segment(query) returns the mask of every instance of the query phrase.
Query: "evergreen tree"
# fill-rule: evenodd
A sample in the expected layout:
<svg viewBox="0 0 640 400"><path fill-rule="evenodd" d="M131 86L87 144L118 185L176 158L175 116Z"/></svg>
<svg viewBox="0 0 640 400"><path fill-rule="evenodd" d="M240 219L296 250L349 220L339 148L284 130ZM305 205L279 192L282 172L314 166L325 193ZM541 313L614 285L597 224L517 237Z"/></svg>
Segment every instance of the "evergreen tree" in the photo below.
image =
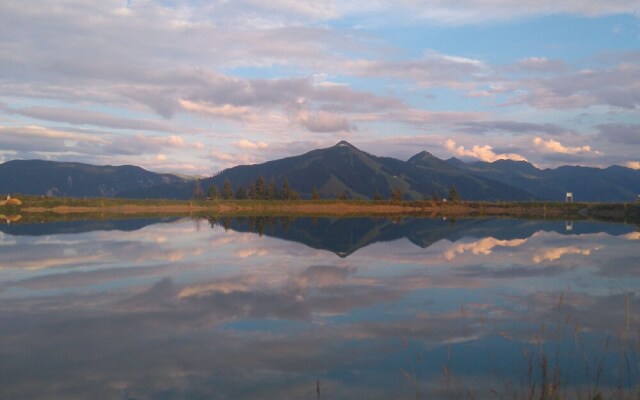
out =
<svg viewBox="0 0 640 400"><path fill-rule="evenodd" d="M285 178L283 181L282 185L281 194L281 198L284 200L289 200L291 196L291 188L287 179Z"/></svg>
<svg viewBox="0 0 640 400"><path fill-rule="evenodd" d="M266 196L268 200L272 200L276 199L277 195L277 192L275 180L273 176L272 176L267 186L266 192Z"/></svg>
<svg viewBox="0 0 640 400"><path fill-rule="evenodd" d="M319 200L321 198L320 194L317 189L315 185L314 185L312 189L311 198L314 200Z"/></svg>
<svg viewBox="0 0 640 400"><path fill-rule="evenodd" d="M267 188L266 183L264 178L261 174L255 184L256 192L257 199L262 200L266 199L267 197Z"/></svg>
<svg viewBox="0 0 640 400"><path fill-rule="evenodd" d="M257 199L257 195L255 185L253 182L250 182L247 189L247 197L250 199L255 200Z"/></svg>
<svg viewBox="0 0 640 400"><path fill-rule="evenodd" d="M457 190L454 185L452 185L449 191L449 200L452 202L458 202L462 199L461 198Z"/></svg>
<svg viewBox="0 0 640 400"><path fill-rule="evenodd" d="M381 201L383 200L383 196L377 191L376 191L373 198L374 201Z"/></svg>
<svg viewBox="0 0 640 400"><path fill-rule="evenodd" d="M348 191L347 190L343 190L338 196L338 199L341 200L347 200L349 197Z"/></svg>
<svg viewBox="0 0 640 400"><path fill-rule="evenodd" d="M391 193L391 200L394 201L403 201L404 197L404 194L401 188L395 188Z"/></svg>
<svg viewBox="0 0 640 400"><path fill-rule="evenodd" d="M222 193L222 198L226 200L232 199L233 197L233 189L231 183L227 180L225 179L223 186Z"/></svg>
<svg viewBox="0 0 640 400"><path fill-rule="evenodd" d="M289 194L289 200L299 200L299 195L297 191L293 190L291 190Z"/></svg>
<svg viewBox="0 0 640 400"><path fill-rule="evenodd" d="M194 200L202 200L204 197L204 193L202 189L201 182L200 178L196 179L194 188L193 197Z"/></svg>
<svg viewBox="0 0 640 400"><path fill-rule="evenodd" d="M236 190L235 198L239 200L243 200L247 198L247 195L245 189L241 186L239 186Z"/></svg>
<svg viewBox="0 0 640 400"><path fill-rule="evenodd" d="M432 197L432 200L435 202L440 202L441 198L440 200L440 196L438 192L439 191L435 191Z"/></svg>
<svg viewBox="0 0 640 400"><path fill-rule="evenodd" d="M215 200L219 198L219 192L217 186L213 184L212 183L209 187L207 194L207 198L208 197Z"/></svg>

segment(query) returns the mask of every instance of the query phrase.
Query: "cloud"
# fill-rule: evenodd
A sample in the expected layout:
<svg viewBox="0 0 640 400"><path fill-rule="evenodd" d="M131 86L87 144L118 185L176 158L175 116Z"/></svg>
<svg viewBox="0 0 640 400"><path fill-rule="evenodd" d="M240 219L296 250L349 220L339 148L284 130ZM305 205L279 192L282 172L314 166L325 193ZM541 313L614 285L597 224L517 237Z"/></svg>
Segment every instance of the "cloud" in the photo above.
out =
<svg viewBox="0 0 640 400"><path fill-rule="evenodd" d="M629 161L624 164L624 165L629 168L636 170L640 170L640 161Z"/></svg>
<svg viewBox="0 0 640 400"><path fill-rule="evenodd" d="M26 107L28 108L14 109L5 108L5 111L11 114L16 114L36 119L60 122L64 122L76 125L89 125L132 130L161 131L175 131L174 127L162 121L143 120L115 117L106 113L76 109L53 107Z"/></svg>
<svg viewBox="0 0 640 400"><path fill-rule="evenodd" d="M241 149L250 150L264 149L268 147L268 144L264 142L255 142L245 139L242 139L234 144L239 148Z"/></svg>
<svg viewBox="0 0 640 400"><path fill-rule="evenodd" d="M633 232L623 235L624 238L628 240L640 240L640 232Z"/></svg>
<svg viewBox="0 0 640 400"><path fill-rule="evenodd" d="M496 120L494 121L471 121L459 123L463 131L471 133L476 133L481 134L495 132L501 132L517 134L528 133L544 133L556 135L567 132L567 129L558 125L549 123L543 124L526 122L512 121L506 121Z"/></svg>
<svg viewBox="0 0 640 400"><path fill-rule="evenodd" d="M453 3L446 0L404 0L400 2L384 1L380 7L392 16L399 8L403 17L415 20L428 20L436 24L454 25L483 24L488 22L503 21L511 21L520 18L558 14L578 15L592 17L617 14L637 14L639 10L636 4L623 0L617 0L605 4L596 0L576 1L565 1L543 0L524 3L505 0L464 0Z"/></svg>
<svg viewBox="0 0 640 400"><path fill-rule="evenodd" d="M455 5L443 0L427 0L323 2L280 0L266 3L254 0L205 2L145 1L108 1L88 3L80 0L64 0L63 6L48 0L33 0L27 8L6 1L0 4L0 24L6 33L0 45L0 89L4 105L0 115L3 125L33 125L31 117L48 129L82 133L78 128L97 128L84 133L106 139L105 144L50 138L0 138L17 157L36 156L33 151L46 153L38 156L62 160L111 162L106 158L113 154L128 163L136 163L134 149L145 149L153 159L159 154L186 159L193 148L184 143L171 153L154 140L146 147L139 138L129 139L123 133L176 133L191 143L215 142L223 153L232 153L238 140L259 138L270 145L270 156L278 144L294 141L323 142L324 133L347 133L356 137L407 137L433 134L433 143L442 140L435 132L441 128L458 133L558 135L592 129L557 115L542 117L538 109L594 108L589 124L630 120L639 105L639 71L636 51L617 52L607 58L555 59L534 48L518 60L498 48L487 52L454 51L442 44L436 49L404 49L405 37L378 36L376 27L400 26L408 32L420 25L430 30L434 24L466 25L559 14L586 16L632 14L638 7L622 1L607 3L542 0L533 4L517 4L504 0L465 0ZM502 154L496 148L508 148L506 135L492 141L490 152L480 145L485 160ZM599 144L616 163L634 158L619 155L629 149L610 150ZM633 131L608 138L613 144L634 141ZM504 108L495 108L504 104L517 121L500 121ZM631 116L603 115L602 104ZM397 153L399 145L391 143L382 154ZM451 137L458 143L468 143L464 137ZM206 161L204 148L195 158ZM471 34L460 29L456 34ZM206 140L193 136L202 133Z"/></svg>
<svg viewBox="0 0 640 400"><path fill-rule="evenodd" d="M606 124L601 124L596 126L599 132L599 136L611 142L632 145L640 145L640 124L631 124L610 123Z"/></svg>
<svg viewBox="0 0 640 400"><path fill-rule="evenodd" d="M424 58L419 60L397 61L359 60L346 62L346 67L358 75L372 77L395 78L405 80L412 80L425 87L447 87L455 89L471 89L475 87L474 80L488 80L487 75L491 75L491 71L484 62L476 59L444 54L430 50L425 53Z"/></svg>
<svg viewBox="0 0 640 400"><path fill-rule="evenodd" d="M468 251L475 255L490 255L495 247L517 247L526 243L527 239L499 240L492 237L488 237L471 243L463 243L455 244L444 253L443 256L447 261L453 260L456 256L464 253Z"/></svg>
<svg viewBox="0 0 640 400"><path fill-rule="evenodd" d="M216 160L226 162L230 162L235 161L236 157L230 154L229 154L215 150L211 150L209 154L210 156Z"/></svg>
<svg viewBox="0 0 640 400"><path fill-rule="evenodd" d="M27 126L0 126L0 147L5 151L11 151L18 156L23 154L33 158L38 158L34 152L45 153L71 153L94 154L99 153L101 148L109 144L109 139L100 134L84 131L77 132L58 129L52 129L40 126L31 125Z"/></svg>
<svg viewBox="0 0 640 400"><path fill-rule="evenodd" d="M621 109L634 110L640 105L640 65L625 63L621 63L615 66L598 69L587 69L567 74L561 74L553 77L504 82L505 90L515 93L515 97L507 101L507 105L526 104L538 108L570 109L583 108L596 105L606 105Z"/></svg>
<svg viewBox="0 0 640 400"><path fill-rule="evenodd" d="M565 154L572 155L587 153L602 154L598 151L592 150L591 146L588 145L572 147L568 147L563 145L559 142L555 140L551 139L545 140L539 137L535 137L533 142L538 148L546 152Z"/></svg>
<svg viewBox="0 0 640 400"><path fill-rule="evenodd" d="M444 142L445 149L456 156L477 158L482 161L491 162L502 159L505 159L519 161L527 161L526 158L518 154L506 153L500 154L496 154L493 150L492 146L488 145L475 145L470 149L466 149L463 145L458 146L455 141L449 139Z"/></svg>
<svg viewBox="0 0 640 400"><path fill-rule="evenodd" d="M594 250L600 250L601 247L588 248L586 249L574 246L569 246L565 247L560 247L541 251L532 257L533 262L537 264L546 261L554 261L566 255L580 255L587 256L591 255Z"/></svg>
<svg viewBox="0 0 640 400"><path fill-rule="evenodd" d="M52 129L40 126L32 125L26 126L18 126L14 127L10 126L0 126L0 133L4 135L13 135L46 138L74 141L104 143L107 141L98 135L94 135L61 130L57 129Z"/></svg>
<svg viewBox="0 0 640 400"><path fill-rule="evenodd" d="M516 63L509 67L509 69L517 71L536 72L556 72L563 71L567 69L567 65L563 62L559 60L550 60L544 57L529 57L522 59L518 60Z"/></svg>
<svg viewBox="0 0 640 400"><path fill-rule="evenodd" d="M319 111L314 113L305 112L300 114L298 117L299 122L311 132L349 132L352 128L346 118L335 114L323 111Z"/></svg>
<svg viewBox="0 0 640 400"><path fill-rule="evenodd" d="M247 120L253 115L249 107L239 106L234 106L230 104L225 104L218 106L212 106L205 103L199 103L187 100L181 99L180 98L179 103L186 111L203 114L224 118L242 120Z"/></svg>

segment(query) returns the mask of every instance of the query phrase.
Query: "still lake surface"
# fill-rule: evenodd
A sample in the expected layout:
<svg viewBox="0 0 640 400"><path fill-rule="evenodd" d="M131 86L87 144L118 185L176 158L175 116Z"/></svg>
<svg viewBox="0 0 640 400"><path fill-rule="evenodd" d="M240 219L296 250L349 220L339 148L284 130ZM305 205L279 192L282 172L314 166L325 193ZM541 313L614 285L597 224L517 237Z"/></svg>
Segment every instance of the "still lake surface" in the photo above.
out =
<svg viewBox="0 0 640 400"><path fill-rule="evenodd" d="M152 219L0 225L0 399L343 399L526 398L534 390L536 399L558 390L570 398L616 397L637 398L640 388L640 231L635 225L582 221L569 222L508 219L398 219L227 218L223 219Z"/></svg>

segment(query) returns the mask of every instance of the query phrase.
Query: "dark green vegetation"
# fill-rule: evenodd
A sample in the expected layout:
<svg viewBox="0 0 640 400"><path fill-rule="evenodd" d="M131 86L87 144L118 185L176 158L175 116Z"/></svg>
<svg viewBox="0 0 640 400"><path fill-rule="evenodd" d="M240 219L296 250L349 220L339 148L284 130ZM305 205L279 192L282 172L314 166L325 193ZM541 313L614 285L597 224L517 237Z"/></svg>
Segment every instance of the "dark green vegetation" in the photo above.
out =
<svg viewBox="0 0 640 400"><path fill-rule="evenodd" d="M154 186L187 181L175 175L154 173L135 166L96 166L87 164L33 160L15 160L0 164L0 193L16 193L34 195L43 195L51 197L116 197L119 193L135 189L154 187Z"/></svg>
<svg viewBox="0 0 640 400"><path fill-rule="evenodd" d="M100 167L83 164L40 161L12 161L0 165L0 193L20 193L55 196L92 197L121 197L135 199L188 199L205 197L272 200L279 199L349 199L354 198L406 200L439 199L455 197L464 200L495 201L527 201L532 200L563 201L566 192L573 192L576 201L619 202L634 202L640 192L640 171L614 165L605 169L570 166L541 170L526 162L499 160L492 163L481 162L465 163L454 158L445 161L423 151L406 161L368 154L343 141L329 148L314 150L305 154L255 165L244 165L230 168L210 178L192 181L171 174L156 174L134 166Z"/></svg>

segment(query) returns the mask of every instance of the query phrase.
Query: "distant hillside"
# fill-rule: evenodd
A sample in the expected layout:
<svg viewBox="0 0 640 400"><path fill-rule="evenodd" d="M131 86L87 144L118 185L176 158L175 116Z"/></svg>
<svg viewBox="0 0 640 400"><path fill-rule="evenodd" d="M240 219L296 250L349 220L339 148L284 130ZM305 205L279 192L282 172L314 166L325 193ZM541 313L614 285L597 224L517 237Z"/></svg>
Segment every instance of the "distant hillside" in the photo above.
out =
<svg viewBox="0 0 640 400"><path fill-rule="evenodd" d="M262 164L237 166L226 170L214 177L202 180L201 185L205 191L212 183L221 189L225 180L231 181L235 189L241 185L244 189L261 175L268 181L273 178L278 186L286 179L294 189L300 193L303 198L309 198L314 186L324 198L333 198L347 191L352 198L372 198L377 193L388 199L393 189L400 188L404 193L406 199L421 199L437 193L442 197L447 197L450 187L455 186L463 198L481 200L507 199L512 200L531 200L536 198L525 191L497 181L469 174L426 152L419 153L407 161L386 157L378 157L362 151L345 141L328 148L315 150L302 155L267 162ZM121 195L133 198L191 198L194 188L194 183L178 183L154 188L135 190Z"/></svg>
<svg viewBox="0 0 640 400"><path fill-rule="evenodd" d="M114 197L119 193L135 189L147 188L165 184L184 182L184 179L170 174L160 174L151 172L135 166L96 166L87 164L36 160L15 160L0 164L0 193L18 193L34 195L44 195L60 197L64 196L73 197Z"/></svg>
<svg viewBox="0 0 640 400"><path fill-rule="evenodd" d="M34 160L28 161L15 160L0 164L0 193L18 193L55 196L189 199L193 197L195 185L199 183L204 193L212 184L221 190L225 181L231 182L235 191L240 187L245 189L261 176L268 182L273 181L279 188L286 179L292 188L303 198L309 198L315 186L322 198L335 198L344 192L353 198L372 198L377 194L389 199L394 189L400 189L407 200L429 198L436 194L443 198L447 197L453 185L464 200L506 201L540 200L563 201L566 192L573 192L576 201L624 202L634 201L640 193L640 171L618 166L603 169L572 166L541 170L527 162L504 160L467 163L454 158L445 161L423 151L406 160L375 156L360 150L347 142L342 141L334 146L316 150L300 155L253 165L242 165L227 169L216 176L195 181L174 175L154 173L135 166L96 166L85 164Z"/></svg>
<svg viewBox="0 0 640 400"><path fill-rule="evenodd" d="M575 201L618 202L634 201L640 193L640 171L618 166L612 166L604 169L576 166L562 166L555 169L539 169L529 163L522 161L500 160L490 163L485 162L463 163L455 159L449 159L448 163L466 172L474 175L502 182L511 186L525 190L540 198L550 200L563 201L567 192L573 192Z"/></svg>

